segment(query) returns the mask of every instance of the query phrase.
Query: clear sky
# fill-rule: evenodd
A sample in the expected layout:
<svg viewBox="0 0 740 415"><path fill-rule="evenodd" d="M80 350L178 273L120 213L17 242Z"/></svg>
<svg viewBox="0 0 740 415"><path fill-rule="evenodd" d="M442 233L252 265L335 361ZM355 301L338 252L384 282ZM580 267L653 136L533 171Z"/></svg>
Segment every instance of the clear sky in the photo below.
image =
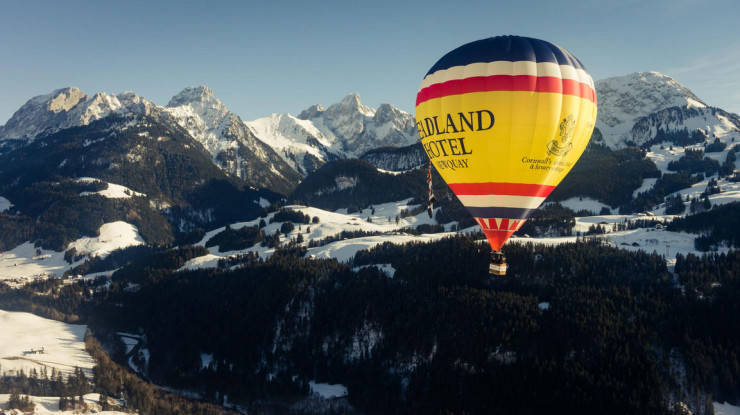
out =
<svg viewBox="0 0 740 415"><path fill-rule="evenodd" d="M91 95L100 92L115 94L130 90L162 106L185 86L208 85L226 106L246 121L277 113L298 114L312 104L332 105L349 93L359 93L364 104L375 108L385 102L413 114L416 92L425 73L443 54L467 42L498 35L511 34L545 39L569 50L583 62L595 80L642 71L657 71L673 77L710 105L740 114L740 3L736 0L489 0L477 1L455 0L295 1L265 0L243 1L195 0L160 1L56 0L0 0L0 126L31 97L72 85Z"/></svg>

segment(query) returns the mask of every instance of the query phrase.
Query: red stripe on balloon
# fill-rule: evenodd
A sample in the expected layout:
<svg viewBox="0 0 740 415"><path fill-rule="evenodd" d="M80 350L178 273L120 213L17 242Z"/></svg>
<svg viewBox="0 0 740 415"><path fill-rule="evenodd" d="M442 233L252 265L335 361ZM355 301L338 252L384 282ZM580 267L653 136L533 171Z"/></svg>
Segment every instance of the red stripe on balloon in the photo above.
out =
<svg viewBox="0 0 740 415"><path fill-rule="evenodd" d="M541 197L546 197L551 193L555 186L537 184L503 183L485 182L487 183L459 183L449 184L449 186L454 193L460 195L505 195L518 196Z"/></svg>
<svg viewBox="0 0 740 415"><path fill-rule="evenodd" d="M558 77L523 75L493 75L488 77L481 76L452 80L431 85L419 91L417 95L416 105L432 99L455 95L477 92L506 91L521 91L559 93L576 96L596 103L596 93L588 84L569 79L563 79Z"/></svg>

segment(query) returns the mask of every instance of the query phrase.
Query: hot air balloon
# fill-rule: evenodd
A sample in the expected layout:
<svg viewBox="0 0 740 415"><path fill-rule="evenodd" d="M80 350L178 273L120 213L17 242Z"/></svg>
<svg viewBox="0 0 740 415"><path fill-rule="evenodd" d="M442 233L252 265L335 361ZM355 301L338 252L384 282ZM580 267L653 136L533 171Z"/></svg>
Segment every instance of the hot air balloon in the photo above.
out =
<svg viewBox="0 0 740 415"><path fill-rule="evenodd" d="M500 248L564 178L584 151L592 134L597 112L597 101L593 80L579 60L563 48L543 40L517 36L497 36L468 43L444 55L426 74L418 91L416 103L416 125L424 150L439 173L483 230L492 249L490 274L505 276L507 265Z"/></svg>

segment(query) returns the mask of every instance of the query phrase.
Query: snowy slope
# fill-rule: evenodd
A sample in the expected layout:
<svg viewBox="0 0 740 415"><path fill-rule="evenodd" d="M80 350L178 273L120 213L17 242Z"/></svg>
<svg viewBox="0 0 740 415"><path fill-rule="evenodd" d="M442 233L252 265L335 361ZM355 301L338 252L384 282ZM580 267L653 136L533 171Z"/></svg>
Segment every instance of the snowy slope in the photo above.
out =
<svg viewBox="0 0 740 415"><path fill-rule="evenodd" d="M596 127L601 133L605 144L613 148L621 148L631 143L641 145L655 136L658 128L667 131L676 131L686 128L690 131L702 129L709 138L714 134L725 134L729 131L740 129L740 125L729 115L708 106L687 88L669 76L656 72L640 72L623 76L604 79L595 83L598 99L598 111Z"/></svg>
<svg viewBox="0 0 740 415"><path fill-rule="evenodd" d="M277 151L280 156L302 175L305 176L326 162L339 157L332 149L336 136L326 137L311 121L299 119L289 114L273 114L267 117L260 118L246 123L254 135Z"/></svg>
<svg viewBox="0 0 740 415"><path fill-rule="evenodd" d="M27 375L33 368L40 372L45 366L51 373L51 367L63 372L66 376L74 372L76 366L86 371L86 376L92 376L93 360L85 350L84 339L86 326L65 323L40 317L33 314L22 312L11 312L0 310L0 333L3 333L3 340L0 344L0 363L3 372L16 373L22 369ZM38 351L43 348L43 353L32 353Z"/></svg>
<svg viewBox="0 0 740 415"><path fill-rule="evenodd" d="M51 277L60 277L67 271L80 264L84 259L70 264L64 258L64 252L59 252L37 248L29 241L8 251L0 252L0 281L8 282L9 280L21 283L28 280ZM104 224L100 227L98 237L84 237L70 243L66 249L75 248L78 254L93 257L105 257L111 252L117 249L143 244L144 242L136 227L125 222L119 221Z"/></svg>

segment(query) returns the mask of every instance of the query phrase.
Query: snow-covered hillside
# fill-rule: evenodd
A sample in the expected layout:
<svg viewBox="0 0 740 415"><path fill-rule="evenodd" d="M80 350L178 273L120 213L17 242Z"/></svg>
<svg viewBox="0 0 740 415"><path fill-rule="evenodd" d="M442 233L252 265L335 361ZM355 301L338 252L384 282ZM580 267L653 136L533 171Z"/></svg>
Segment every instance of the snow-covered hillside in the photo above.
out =
<svg viewBox="0 0 740 415"><path fill-rule="evenodd" d="M52 367L66 376L73 373L76 367L83 369L88 377L92 375L93 360L85 350L84 339L86 326L65 323L40 317L33 314L22 312L12 312L0 310L0 333L3 333L3 340L0 344L0 365L3 372L10 375L16 374L23 370L27 375L33 369L40 373L45 367L51 374Z"/></svg>
<svg viewBox="0 0 740 415"><path fill-rule="evenodd" d="M0 252L0 281L21 283L40 278L61 277L64 273L83 262L84 258L71 263L65 261L65 252L59 252L35 247L32 243L26 242L8 251ZM98 236L92 237L83 237L68 244L67 249L74 248L77 254L92 257L104 257L114 250L145 243L134 225L119 221L110 223L104 224L100 227Z"/></svg>
<svg viewBox="0 0 740 415"><path fill-rule="evenodd" d="M338 236L343 232L355 232L360 231L374 235L347 238L308 249L307 255L314 258L335 258L343 262L350 260L359 250L368 249L385 242L404 243L415 241L433 241L450 235L455 232L415 235L403 233L402 229L415 227L419 225L437 223L429 218L425 210L417 215L402 217L402 212L411 210L417 206L409 205L410 199L398 202L378 205L358 213L347 213L345 209L333 212L311 207L295 205L285 207L316 219L317 222L298 226L287 234L281 234L281 243L297 240L300 234L304 246L308 246L311 241L319 241ZM210 255L192 259L182 269L188 269L217 266L218 260L253 252L264 258L272 255L275 249L258 245L239 251L219 252L219 246L209 247ZM276 222L267 224L263 229L266 235L273 235L280 230L283 222ZM240 229L247 226L258 226L261 219L257 219L247 222L242 222L230 225L232 229ZM207 233L198 244L205 246L211 238L226 229L220 228ZM263 219L268 222L274 217L276 213L272 213Z"/></svg>
<svg viewBox="0 0 740 415"><path fill-rule="evenodd" d="M45 318L29 313L0 310L0 331L2 338L0 345L0 376L16 376L22 371L27 376L33 372L40 374L45 373L51 378L53 370L65 378L73 374L76 368L82 369L85 376L92 379L95 362L85 348L85 333L87 329L86 325L70 324ZM82 411L81 409L59 410L60 396L28 396L35 406L33 413L41 415L66 415L90 413L113 415L123 415L127 412L111 411L100 411L100 394L92 393L83 396L88 411ZM21 412L6 407L11 394L0 394L0 414L20 414Z"/></svg>

